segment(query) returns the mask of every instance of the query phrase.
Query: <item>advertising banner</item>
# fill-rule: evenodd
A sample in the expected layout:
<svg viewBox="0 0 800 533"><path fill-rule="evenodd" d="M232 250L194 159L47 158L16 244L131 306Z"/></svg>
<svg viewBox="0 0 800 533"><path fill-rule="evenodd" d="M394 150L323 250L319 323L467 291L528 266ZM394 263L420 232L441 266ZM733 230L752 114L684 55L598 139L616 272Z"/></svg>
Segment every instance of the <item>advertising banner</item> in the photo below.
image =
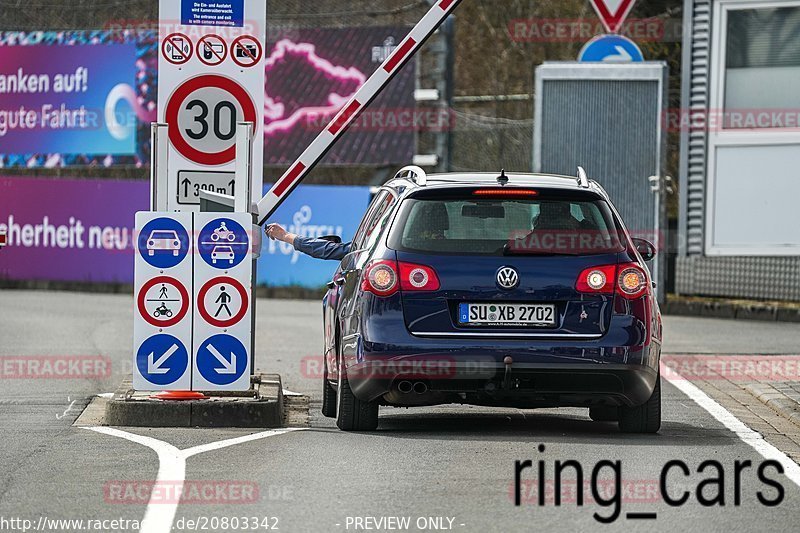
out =
<svg viewBox="0 0 800 533"><path fill-rule="evenodd" d="M173 38L160 50L158 30L122 29L97 31L25 32L0 31L0 167L149 166L149 123L157 119L159 55L168 54L173 62L203 61L207 69L214 71L225 47L230 61L248 64L248 51L256 44L243 41L233 48L211 36L201 43L189 42L197 32L197 22L213 20L221 33L238 20L238 2L232 2L228 15L207 13L187 1L179 4L183 25L175 25ZM345 102L396 47L409 30L403 26L372 27L279 29L271 32L259 63L263 63L266 76L264 114L264 164L282 165L292 162L315 135L330 122ZM358 119L322 163L348 165L405 164L414 156L416 131L432 126L414 102L415 66L412 60Z"/></svg>
<svg viewBox="0 0 800 533"><path fill-rule="evenodd" d="M78 165L108 166L117 165L142 166L150 155L143 153L148 137L149 122L156 119L153 87L156 58L154 53L156 37L131 33L70 31L66 32L0 32L0 167L56 167Z"/></svg>
<svg viewBox="0 0 800 533"><path fill-rule="evenodd" d="M304 237L320 237L328 235L339 235L344 242L351 241L368 206L370 198L369 187L355 186L300 185L277 211L270 221L279 223L288 231ZM308 257L298 252L289 244L265 238L257 272L257 281L259 285L286 287L294 286L310 288L318 288L330 281L338 265L338 261L324 261ZM267 185L263 191L268 191L271 185Z"/></svg>
<svg viewBox="0 0 800 533"><path fill-rule="evenodd" d="M365 81L396 48L409 30L403 27L360 27L356 28L308 28L268 32L268 53L266 57L265 160L266 164L287 164L293 162ZM420 120L415 120L416 110L414 97L416 61L412 59L356 121L341 140L322 160L322 164L369 164L404 163L411 160L415 151L415 132Z"/></svg>
<svg viewBox="0 0 800 533"><path fill-rule="evenodd" d="M6 228L8 236L8 247L0 251L0 279L131 283L133 279L134 213L148 207L149 183L140 181L59 179L0 177L0 229Z"/></svg>
<svg viewBox="0 0 800 533"><path fill-rule="evenodd" d="M134 230L135 212L148 209L149 183L141 181L97 179L92 180L0 177L0 231L7 230L8 246L0 250L0 280L40 280L106 283L134 283L133 268L137 237ZM301 185L275 215L274 221L283 224L288 230L305 236L340 235L346 241L352 238L369 202L369 187ZM312 259L295 252L291 246L264 238L263 252L258 265L258 283L262 285L321 288L330 279L338 263Z"/></svg>

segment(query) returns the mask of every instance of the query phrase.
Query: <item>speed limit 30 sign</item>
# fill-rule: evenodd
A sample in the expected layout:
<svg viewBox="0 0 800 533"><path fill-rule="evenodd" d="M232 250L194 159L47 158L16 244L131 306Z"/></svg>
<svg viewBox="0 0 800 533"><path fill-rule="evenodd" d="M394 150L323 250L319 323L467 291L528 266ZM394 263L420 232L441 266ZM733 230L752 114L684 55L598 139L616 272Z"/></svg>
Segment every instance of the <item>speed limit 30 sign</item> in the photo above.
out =
<svg viewBox="0 0 800 533"><path fill-rule="evenodd" d="M224 16L213 3L160 0L160 38L158 114L159 121L167 124L169 141L167 190L169 194L167 206L169 211L199 211L199 194L188 194L191 186L212 185L215 192L226 190L235 170L237 122L252 122L254 126L250 166L252 170L252 203L260 198L263 162L263 122L265 74L263 63L266 21L266 0L226 0L234 13L244 13L241 17ZM197 176L202 176L202 181L194 183Z"/></svg>
<svg viewBox="0 0 800 533"><path fill-rule="evenodd" d="M189 161L200 165L217 166L233 162L235 158L235 134L237 121L257 122L258 114L253 99L247 91L234 80L220 75L202 75L186 81L173 92L167 103L165 118L169 126L169 138L174 148Z"/></svg>

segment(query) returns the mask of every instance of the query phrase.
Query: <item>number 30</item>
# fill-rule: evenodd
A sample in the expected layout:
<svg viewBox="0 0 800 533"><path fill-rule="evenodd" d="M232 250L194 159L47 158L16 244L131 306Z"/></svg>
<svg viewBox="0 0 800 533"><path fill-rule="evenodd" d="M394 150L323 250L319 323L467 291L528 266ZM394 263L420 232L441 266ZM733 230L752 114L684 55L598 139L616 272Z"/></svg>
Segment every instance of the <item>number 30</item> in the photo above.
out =
<svg viewBox="0 0 800 533"><path fill-rule="evenodd" d="M235 135L236 113L236 109L233 103L226 101L222 101L215 105L213 112L213 127L215 136L224 141L232 139ZM200 100L195 99L188 103L186 109L190 111L196 108L200 108L200 113L194 117L194 121L200 124L200 131L196 132L189 128L185 129L186 134L191 138L195 140L199 140L205 137L209 131L209 125L207 121L209 110L207 104ZM221 128L221 117L223 109L227 109L230 118L228 126L227 132L223 132Z"/></svg>

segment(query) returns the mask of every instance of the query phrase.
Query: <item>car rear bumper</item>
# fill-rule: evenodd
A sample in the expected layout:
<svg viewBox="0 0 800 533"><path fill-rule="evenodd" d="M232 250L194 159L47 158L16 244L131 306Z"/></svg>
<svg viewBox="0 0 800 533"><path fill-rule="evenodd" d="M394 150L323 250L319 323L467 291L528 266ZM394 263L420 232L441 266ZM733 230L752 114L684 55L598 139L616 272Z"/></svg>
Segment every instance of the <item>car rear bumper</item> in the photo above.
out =
<svg viewBox="0 0 800 533"><path fill-rule="evenodd" d="M348 380L355 396L368 401L380 400L393 405L424 405L455 403L523 407L591 406L596 405L641 405L651 396L658 374L655 368L642 364L530 363L494 364L487 361L456 361L426 357L417 360L408 357L389 361L366 361L349 367L347 371ZM410 385L411 391L401 392Z"/></svg>
<svg viewBox="0 0 800 533"><path fill-rule="evenodd" d="M524 407L554 406L641 405L651 396L657 379L660 354L660 341L653 337L648 338L643 324L630 315L614 315L605 336L591 338L567 337L540 338L486 337L422 337L411 333L404 327L396 327L392 321L382 320L379 328L369 319L363 326L364 335L355 335L342 345L347 376L354 394L362 400L379 400L392 405L422 405L448 403L462 403ZM426 394L400 393L397 386L404 381L419 385L417 389L426 389Z"/></svg>

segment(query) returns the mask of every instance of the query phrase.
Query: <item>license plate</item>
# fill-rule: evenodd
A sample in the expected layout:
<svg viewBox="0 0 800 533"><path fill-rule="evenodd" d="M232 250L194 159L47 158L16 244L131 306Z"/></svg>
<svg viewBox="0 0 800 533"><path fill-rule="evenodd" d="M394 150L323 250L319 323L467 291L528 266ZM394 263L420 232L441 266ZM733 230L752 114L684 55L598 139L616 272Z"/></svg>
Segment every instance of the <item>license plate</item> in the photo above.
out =
<svg viewBox="0 0 800 533"><path fill-rule="evenodd" d="M556 324L556 310L554 304L513 304L491 303L460 303L459 308L459 323L467 325L500 326L552 326Z"/></svg>

